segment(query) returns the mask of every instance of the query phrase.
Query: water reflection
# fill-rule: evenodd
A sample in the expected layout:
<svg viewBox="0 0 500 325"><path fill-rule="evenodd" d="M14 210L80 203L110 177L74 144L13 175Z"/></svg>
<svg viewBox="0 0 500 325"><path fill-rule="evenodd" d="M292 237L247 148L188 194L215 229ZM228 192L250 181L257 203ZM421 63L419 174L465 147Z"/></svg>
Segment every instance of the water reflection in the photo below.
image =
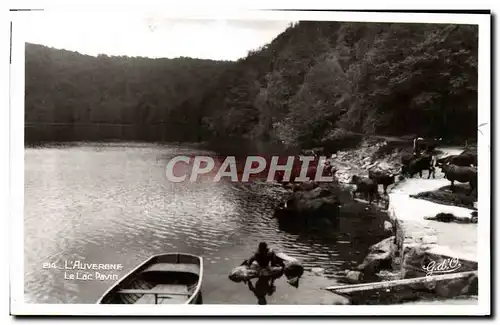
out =
<svg viewBox="0 0 500 325"><path fill-rule="evenodd" d="M257 304L262 305L266 305L267 303L266 296L270 296L276 291L276 287L274 284L274 280L265 277L261 277L256 280L255 286L253 285L252 280L248 280L248 289L254 294L257 299Z"/></svg>

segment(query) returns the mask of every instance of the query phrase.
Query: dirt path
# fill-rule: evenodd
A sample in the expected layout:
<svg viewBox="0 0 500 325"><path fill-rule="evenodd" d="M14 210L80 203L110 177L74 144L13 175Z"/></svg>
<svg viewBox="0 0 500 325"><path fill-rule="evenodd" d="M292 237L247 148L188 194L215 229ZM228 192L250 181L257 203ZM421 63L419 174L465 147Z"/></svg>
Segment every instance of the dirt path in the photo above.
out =
<svg viewBox="0 0 500 325"><path fill-rule="evenodd" d="M427 179L427 174L422 178L407 179L396 184L389 192L391 217L397 221L402 229L405 243L410 246L419 242L422 233L432 233L434 249L430 250L436 254L462 258L473 261L477 261L477 224L459 224L452 222L448 223L425 219L441 213L448 213L463 219L471 218L472 209L435 203L426 200L413 198L410 195L426 191L432 191L451 184L437 167L435 179ZM438 149L443 152L441 156L460 154L464 149L453 147Z"/></svg>

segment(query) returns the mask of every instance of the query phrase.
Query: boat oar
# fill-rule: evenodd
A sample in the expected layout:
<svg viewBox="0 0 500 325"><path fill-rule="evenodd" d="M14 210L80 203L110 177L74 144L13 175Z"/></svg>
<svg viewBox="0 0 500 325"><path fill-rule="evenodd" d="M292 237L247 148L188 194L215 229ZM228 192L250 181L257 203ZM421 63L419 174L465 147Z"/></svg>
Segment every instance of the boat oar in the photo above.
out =
<svg viewBox="0 0 500 325"><path fill-rule="evenodd" d="M414 278L397 280L387 281L368 283L364 283L351 285L335 286L331 286L324 289L337 293L350 293L354 292L374 290L385 289L394 287L402 285L407 285L428 283L438 281L450 280L469 277L473 275L477 276L477 271L467 271L458 273L444 274L429 276Z"/></svg>

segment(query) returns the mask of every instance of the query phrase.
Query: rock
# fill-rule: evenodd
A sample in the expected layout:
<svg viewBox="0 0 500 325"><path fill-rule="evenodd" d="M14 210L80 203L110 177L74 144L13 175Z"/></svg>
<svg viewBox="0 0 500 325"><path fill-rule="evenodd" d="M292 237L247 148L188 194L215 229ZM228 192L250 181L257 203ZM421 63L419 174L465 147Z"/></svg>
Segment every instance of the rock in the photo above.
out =
<svg viewBox="0 0 500 325"><path fill-rule="evenodd" d="M383 171L389 171L391 168L392 170L392 166L387 163L388 162L383 161L381 162L376 166Z"/></svg>
<svg viewBox="0 0 500 325"><path fill-rule="evenodd" d="M296 259L281 252L276 254L277 257L282 260L285 265L284 269L284 273L288 283L297 288L299 284L299 280L304 273L304 269L301 263Z"/></svg>
<svg viewBox="0 0 500 325"><path fill-rule="evenodd" d="M257 278L257 277L265 275L266 276L270 276L274 278L279 278L283 273L283 267L273 267L268 270L262 270L253 262L251 266L245 265L241 265L233 269L229 275L229 279L235 282L239 282L249 280L253 278Z"/></svg>
<svg viewBox="0 0 500 325"><path fill-rule="evenodd" d="M271 277L276 279L280 277L284 274L288 280L288 283L298 288L299 279L303 275L304 269L302 265L298 260L283 253L280 252L275 255L284 262L285 267L272 267L265 269L260 269L256 261L250 266L246 264L246 261L241 265L233 269L229 275L229 279L235 282L240 282L263 276Z"/></svg>
<svg viewBox="0 0 500 325"><path fill-rule="evenodd" d="M393 226L391 222L389 221L385 221L384 224L384 230L388 232L393 232Z"/></svg>
<svg viewBox="0 0 500 325"><path fill-rule="evenodd" d="M310 190L296 191L290 196L290 197L287 202L303 203L302 201L312 200L329 196L331 193L329 190L322 187L316 187ZM290 203L289 206L291 206Z"/></svg>
<svg viewBox="0 0 500 325"><path fill-rule="evenodd" d="M401 279L401 274L396 272L392 272L388 270L382 270L376 274L381 280L385 281L389 281Z"/></svg>
<svg viewBox="0 0 500 325"><path fill-rule="evenodd" d="M322 187L317 187L309 191L295 191L290 195L285 204L281 204L275 211L275 216L282 225L310 226L325 227L330 227L338 216L340 203L337 197L329 189Z"/></svg>
<svg viewBox="0 0 500 325"><path fill-rule="evenodd" d="M473 211L471 214L471 220L470 218L471 223L477 223L478 221L478 215L477 211Z"/></svg>
<svg viewBox="0 0 500 325"><path fill-rule="evenodd" d="M470 276L466 286L464 286L461 292L462 295L477 295L478 293L478 277L477 275L474 275Z"/></svg>
<svg viewBox="0 0 500 325"><path fill-rule="evenodd" d="M393 253L396 249L394 242L395 237L392 236L374 245L369 249L369 254L365 258L362 264L358 265L358 270L364 273L365 277L372 276L384 269L391 269L392 263L392 259Z"/></svg>
<svg viewBox="0 0 500 325"><path fill-rule="evenodd" d="M368 170L372 170L372 169L376 168L377 164L375 163L368 165L366 169Z"/></svg>
<svg viewBox="0 0 500 325"><path fill-rule="evenodd" d="M436 246L435 243L426 243L428 244L423 244L420 246L421 250L426 251L427 251L435 247Z"/></svg>
<svg viewBox="0 0 500 325"><path fill-rule="evenodd" d="M305 183L300 183L292 187L293 191L310 191L318 187L320 185L316 182L303 182Z"/></svg>
<svg viewBox="0 0 500 325"><path fill-rule="evenodd" d="M462 294L462 292L469 290L469 278L461 279L455 279L447 281L443 281L436 284L433 288L438 295L442 297L446 297L449 298L458 296Z"/></svg>
<svg viewBox="0 0 500 325"><path fill-rule="evenodd" d="M311 272L315 274L315 275L319 275L323 274L325 270L324 268L315 267L311 269Z"/></svg>
<svg viewBox="0 0 500 325"><path fill-rule="evenodd" d="M345 280L349 283L353 284L361 282L363 279L363 273L360 271L353 271L347 270L345 277Z"/></svg>

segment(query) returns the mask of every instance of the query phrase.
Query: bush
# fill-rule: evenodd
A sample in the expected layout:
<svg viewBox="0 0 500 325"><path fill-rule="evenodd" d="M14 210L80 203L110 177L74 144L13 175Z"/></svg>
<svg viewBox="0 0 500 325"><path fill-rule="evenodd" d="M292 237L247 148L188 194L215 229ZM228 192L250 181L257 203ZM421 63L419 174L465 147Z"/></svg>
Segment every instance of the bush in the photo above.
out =
<svg viewBox="0 0 500 325"><path fill-rule="evenodd" d="M402 140L400 141L396 141L392 140L390 141L386 141L386 144L380 147L379 148L372 156L372 160L380 159L381 158L387 155L389 155L397 151L397 152L406 151L411 152L412 150L412 144L411 144L407 141Z"/></svg>

